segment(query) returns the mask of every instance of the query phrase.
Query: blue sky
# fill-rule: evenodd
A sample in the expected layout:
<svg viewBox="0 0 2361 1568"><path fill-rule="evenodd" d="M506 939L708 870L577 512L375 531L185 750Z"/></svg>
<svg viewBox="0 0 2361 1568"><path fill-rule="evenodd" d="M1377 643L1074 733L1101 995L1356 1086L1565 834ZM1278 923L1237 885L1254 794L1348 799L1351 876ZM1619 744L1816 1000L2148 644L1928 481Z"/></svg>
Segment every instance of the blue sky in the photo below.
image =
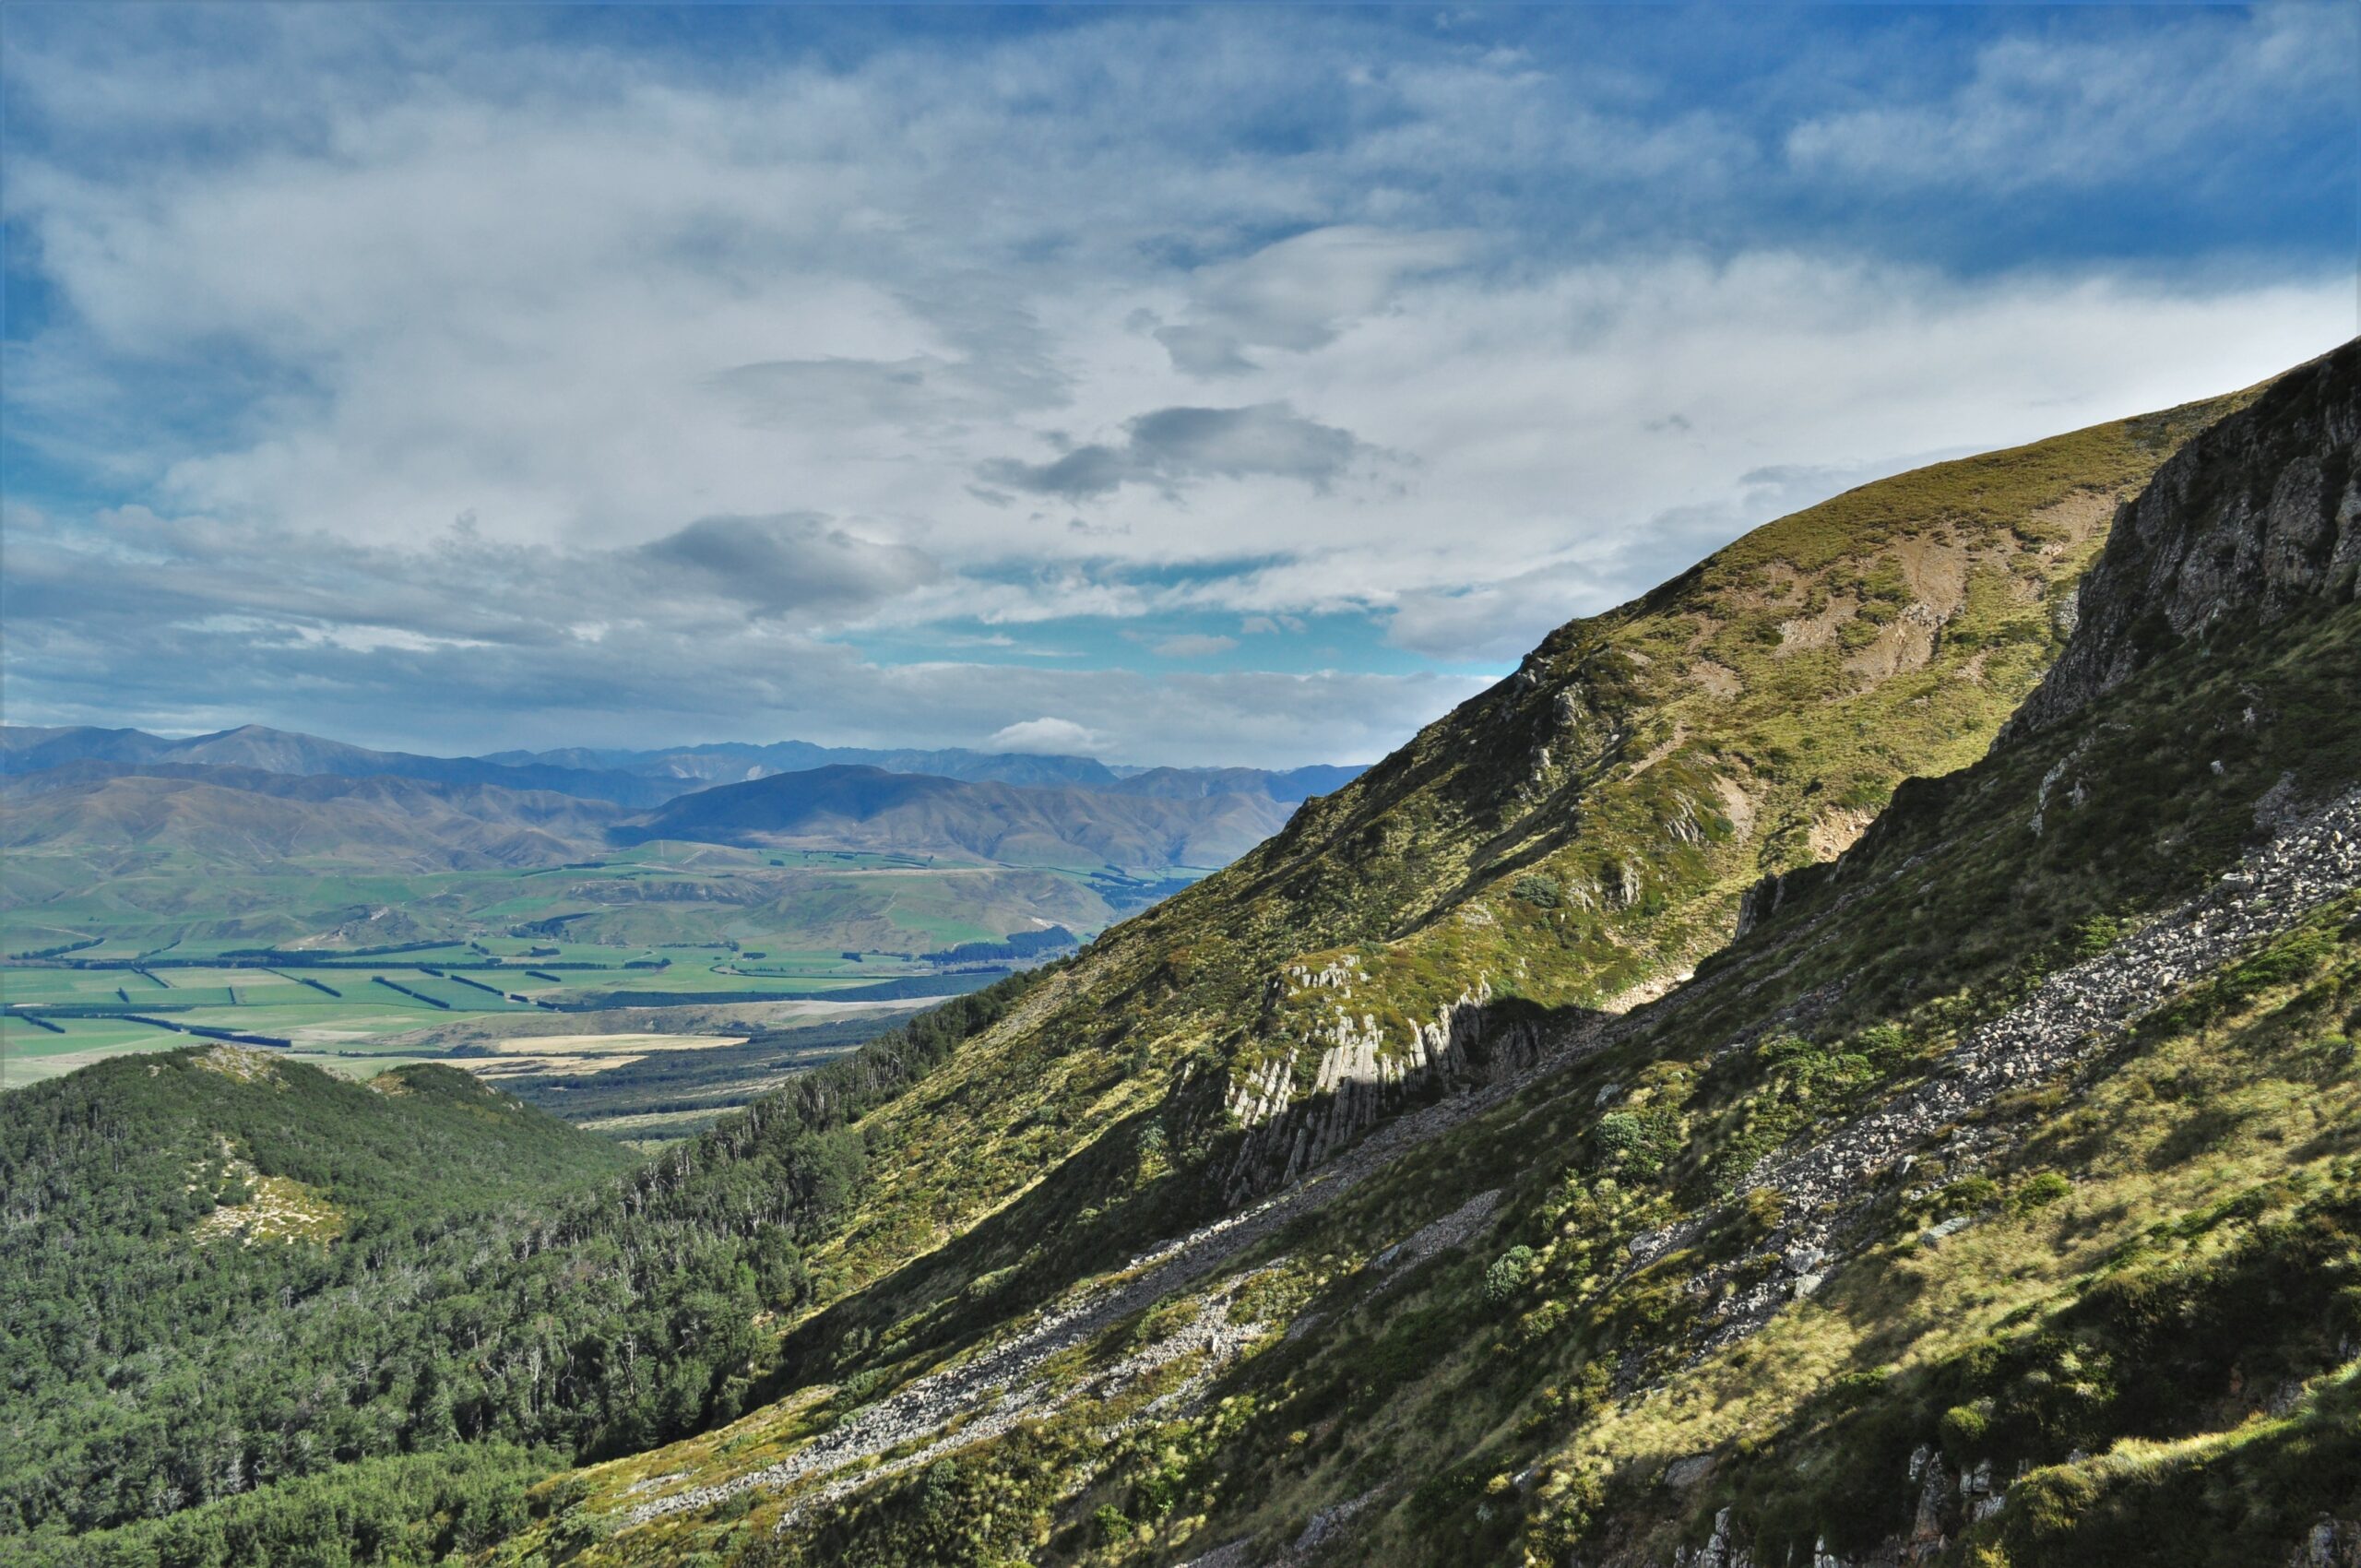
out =
<svg viewBox="0 0 2361 1568"><path fill-rule="evenodd" d="M1138 763L1369 759L1496 676L1552 626L1637 594L1751 525L1885 472L2246 385L2355 332L2355 11L2352 6L1085 8L108 6L12 6L6 15L6 717L193 731L253 719L422 750L796 737L852 743L1054 745Z"/></svg>

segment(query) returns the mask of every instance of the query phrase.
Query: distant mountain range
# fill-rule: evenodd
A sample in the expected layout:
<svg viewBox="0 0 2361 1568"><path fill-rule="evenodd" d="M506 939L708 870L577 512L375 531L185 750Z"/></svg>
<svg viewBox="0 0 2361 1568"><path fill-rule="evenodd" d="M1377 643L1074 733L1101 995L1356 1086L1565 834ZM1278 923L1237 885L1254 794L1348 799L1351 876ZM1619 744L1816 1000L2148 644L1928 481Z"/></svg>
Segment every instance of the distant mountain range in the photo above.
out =
<svg viewBox="0 0 2361 1568"><path fill-rule="evenodd" d="M668 780L619 770L599 770L542 764L509 765L481 758L434 756L369 749L308 735L250 725L210 734L174 740L131 729L0 727L0 765L10 775L25 774L87 760L132 765L192 764L244 768L282 775L410 778L447 784L493 785L504 789L546 790L635 808L653 806L698 784L690 780Z"/></svg>
<svg viewBox="0 0 2361 1568"><path fill-rule="evenodd" d="M1105 863L1129 869L1209 868L1226 864L1283 826L1292 808L1264 793L1228 792L1179 797L1078 789L1031 788L894 772L872 766L832 766L698 790L617 826L610 836L622 844L665 838L764 848L842 848L967 857L1018 864Z"/></svg>
<svg viewBox="0 0 2361 1568"><path fill-rule="evenodd" d="M1074 787L1113 793L1182 799L1226 793L1260 794L1283 802L1293 802L1342 787L1364 770L1360 766L1317 765L1281 772L1241 767L1145 769L1112 767L1088 756L991 753L960 748L883 750L821 746L801 741L762 745L726 742L652 752L573 748L535 753L516 751L492 754L479 760L504 765L629 773L642 778L720 784L837 766L872 767L888 772L1031 787Z"/></svg>
<svg viewBox="0 0 2361 1568"><path fill-rule="evenodd" d="M250 768L282 774L399 778L556 792L636 808L647 808L698 789L836 766L866 766L895 773L1031 787L1076 788L1125 795L1188 799L1228 793L1259 795L1288 804L1339 788L1363 771L1360 766L1319 765L1282 771L1238 767L1120 769L1084 756L943 750L836 748L792 741L762 745L731 742L650 751L578 748L452 757L376 750L258 725L176 740L129 728L0 726L0 772L21 775L82 760L131 764L199 764Z"/></svg>
<svg viewBox="0 0 2361 1568"><path fill-rule="evenodd" d="M584 770L622 772L647 778L678 781L691 787L747 781L775 775L836 766L866 766L892 772L1028 786L1113 788L1122 775L1095 759L1084 756L987 753L959 748L889 750L824 746L797 740L765 744L723 742L656 751L574 747L537 752L516 750L490 754L481 760L511 766L552 766Z"/></svg>
<svg viewBox="0 0 2361 1568"><path fill-rule="evenodd" d="M177 741L130 729L0 727L0 847L88 849L171 849L245 863L314 858L409 871L543 866L657 837L750 847L871 850L1041 865L1099 865L1150 871L1224 865L1280 827L1301 799L1348 779L1357 769L1157 768L1122 777L1094 759L951 751L845 754L796 742L771 746L717 745L664 753L572 751L452 758L379 751L255 725ZM832 762L779 770L772 765L845 754L888 757L904 766ZM923 762L964 772L912 772Z"/></svg>
<svg viewBox="0 0 2361 1568"><path fill-rule="evenodd" d="M580 858L601 846L607 827L626 814L621 806L546 790L379 776L300 775L189 763L131 763L86 758L37 772L11 775L0 791L0 849L176 849L247 865L312 858L413 872L543 866Z"/></svg>

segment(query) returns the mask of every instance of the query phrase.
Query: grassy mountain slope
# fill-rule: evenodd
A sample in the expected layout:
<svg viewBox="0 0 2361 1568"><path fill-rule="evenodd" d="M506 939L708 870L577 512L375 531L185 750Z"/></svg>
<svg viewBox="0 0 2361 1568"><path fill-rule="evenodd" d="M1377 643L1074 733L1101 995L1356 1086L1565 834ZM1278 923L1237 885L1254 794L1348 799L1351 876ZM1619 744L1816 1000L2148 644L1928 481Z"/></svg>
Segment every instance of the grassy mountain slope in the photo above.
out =
<svg viewBox="0 0 2361 1568"><path fill-rule="evenodd" d="M1413 1035L1465 995L1489 993L1491 1038L1454 1046L1468 1075L1516 1061L1513 1019L1539 1009L1608 1006L1660 987L1729 934L1742 891L1762 874L1835 849L1903 776L1963 764L1982 750L2054 652L2063 597L2116 503L2222 404L2134 420L1875 484L1760 529L1643 601L1556 633L1517 677L1447 716L1344 790L1307 803L1284 832L1219 875L1113 930L941 1077L878 1114L871 1137L899 1154L864 1197L860 1220L820 1255L826 1280L883 1286L786 1349L787 1381L828 1366L843 1342L926 1314L912 1344L967 1332L993 1309L966 1292L975 1275L1006 1276L1019 1302L1237 1195L1280 1181L1298 1134L1339 1144L1375 1114L1440 1087L1441 1072L1365 1094L1323 1093L1341 1059L1340 1021L1370 1047L1375 1079L1409 1057ZM1294 1105L1243 1135L1236 1113L1244 1086L1286 1082ZM1783 625L1876 626L1855 648ZM1347 955L1360 962L1346 987L1303 983ZM1907 636L1927 660L1884 659Z"/></svg>
<svg viewBox="0 0 2361 1568"><path fill-rule="evenodd" d="M904 1155L822 1265L852 1271L961 1225L961 1194L929 1182L930 1127L994 1118L1019 1039L1042 1084L1003 1144L971 1134L965 1152L980 1173L1031 1153L1033 1182L1007 1209L804 1326L787 1349L833 1379L706 1438L602 1468L542 1494L519 1558L562 1544L583 1563L676 1561L701 1550L744 1563L1462 1562L1743 1564L2280 1562L2308 1538L2349 1552L2361 1537L2361 1455L2353 1356L2361 1340L2361 1094L2353 1038L2361 1031L2361 611L2354 600L2361 347L2290 376L2189 448L2153 495L2142 535L2237 546L2176 551L2171 584L2203 608L2182 626L2097 617L2070 666L2118 673L1959 772L1902 790L1866 839L1833 865L1784 879L1776 908L1667 999L1610 1021L1575 1004L1523 1007L1542 1060L1396 1121L1265 1209L1139 1259L1190 1150L1186 1089L1157 1105L1112 998L1090 1026L1059 1022L1127 926L868 1126ZM1192 1020L1185 950L1145 1000ZM1430 905L1443 911L1498 897L1462 876ZM2101 580L2150 581L2129 538ZM1159 910L1167 941L1222 887ZM1483 865L1432 834L1428 865Z"/></svg>
<svg viewBox="0 0 2361 1568"><path fill-rule="evenodd" d="M759 848L839 848L957 857L1008 863L1155 870L1223 865L1266 837L1286 821L1287 809L1265 795L1224 793L1187 798L1111 795L1083 789L1026 787L888 772L874 767L834 766L701 790L616 829L617 840L628 843L652 838L716 842Z"/></svg>
<svg viewBox="0 0 2361 1568"><path fill-rule="evenodd" d="M513 1476L519 1443L609 1462L539 1492L530 1519L427 1532L437 1544L511 1531L517 1561L681 1562L694 1552L864 1562L1179 1560L1235 1538L1267 1544L1395 1477L1449 1481L1421 1503L1381 1488L1358 1517L1372 1561L1453 1560L1525 1533L1592 1529L1513 1471L1493 1488L1499 1429L1578 1481L1596 1470L1557 1455L1580 1434L1521 1404L1538 1386L1642 1396L1703 1241L1625 1287L1620 1236L1721 1212L1721 1170L1672 1169L1692 1120L1726 1113L1776 1146L1784 1099L1749 1112L1742 1076L1659 1106L1678 1055L1652 1033L1728 1000L1700 1060L1799 1000L1782 972L1824 959L1816 985L1871 966L1915 904L1887 904L1835 943L1783 935L1849 890L1800 876L1768 924L1671 1001L1611 1025L1601 1011L1661 988L1726 937L1758 879L1832 852L1904 776L1973 759L2056 651L2064 583L2086 563L2112 505L2224 404L2134 421L1871 486L1763 529L1636 605L1561 630L1514 680L1450 716L1226 873L1061 963L943 1008L576 1203L465 1217L362 1253L345 1236L249 1254L326 1261L286 1291L250 1297L247 1343L196 1335L158 1360L170 1389L130 1408L179 1417L112 1469L70 1471L110 1404L74 1401L20 1447L62 1468L0 1485L0 1530L32 1532L53 1562L160 1560L137 1516L169 1509L194 1532L279 1529L342 1475L374 1498L398 1455L468 1447ZM1598 1241L1596 1301L1573 1285L1542 1337L1555 1384L1462 1330L1515 1297L1487 1237L1521 1241L1529 1279L1593 1254L1533 1261L1566 1223ZM1046 1336L1045 1396L1014 1423L958 1382L975 1349L1014 1335ZM884 1459L806 1501L773 1485L706 1498L688 1489L762 1474L824 1433ZM1966 968L1875 968L1895 988L2019 978L2053 935L2037 921L2003 921ZM1325 1144L1326 1172L1247 1221L1135 1265L1139 1251L1282 1181L1298 1140ZM896 1426L913 1391L949 1401L955 1431ZM1584 1048L1599 1066L1528 1086L1535 1058ZM2344 680L2328 647L2301 643L2290 680ZM2336 729L2294 684L2279 700L2313 742ZM1572 1171L1600 1207L1538 1218ZM2006 777L2030 799L2047 770L2018 752ZM1361 1265L1406 1239L1399 1278ZM475 1506L421 1482L438 1518ZM1150 1408L1201 1370L1226 1381Z"/></svg>

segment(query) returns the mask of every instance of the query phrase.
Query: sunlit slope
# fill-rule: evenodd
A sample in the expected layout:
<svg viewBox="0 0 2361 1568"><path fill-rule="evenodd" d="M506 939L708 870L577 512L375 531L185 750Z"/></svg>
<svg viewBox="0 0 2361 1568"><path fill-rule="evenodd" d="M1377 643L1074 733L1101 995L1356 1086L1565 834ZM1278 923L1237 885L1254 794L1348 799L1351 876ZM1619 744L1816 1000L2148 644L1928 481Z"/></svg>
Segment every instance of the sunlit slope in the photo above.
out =
<svg viewBox="0 0 2361 1568"><path fill-rule="evenodd" d="M2346 349L2192 453L2203 482L2152 492L2138 517L2162 548L2115 552L2094 606L2156 583L2191 614L2099 618L2071 668L2114 673L1960 772L1900 791L1869 836L1832 867L1789 879L1777 909L1673 995L1612 1023L1548 1017L1553 1060L1388 1123L1268 1210L1142 1257L1184 1207L1157 1194L1204 1188L1176 1103L1121 1124L927 1265L869 1288L793 1341L829 1379L712 1436L601 1468L546 1492L518 1553L561 1538L603 1541L584 1562L979 1562L1280 1564L1318 1544L1321 1562L1836 1565L2331 1562L2361 1539L2361 1427L2355 1426L2361 1117L2353 1044L2361 1024L2361 616L2353 485L2361 350ZM1109 1006L1102 1041L1074 1028L1031 1059L1046 1082L1010 1143L1110 1113L1067 1099L1077 1060L1123 1041ZM871 1128L1003 1117L964 1055ZM1054 1018L1091 974L1088 956L1031 1000Z"/></svg>
<svg viewBox="0 0 2361 1568"><path fill-rule="evenodd" d="M1227 871L1108 934L980 1042L874 1122L872 1140L898 1151L866 1198L862 1220L818 1261L847 1289L918 1257L1074 1158L1064 1189L1004 1241L972 1241L938 1277L911 1277L901 1310L965 1288L967 1274L1138 1242L1213 1201L1266 1188L1284 1174L1295 1130L1336 1110L1339 1016L1389 1075L1406 1071L1413 1028L1470 994L1552 1006L1607 1007L1658 988L1730 935L1743 891L1763 874L1835 853L1907 775L1945 772L1975 757L2040 676L2070 624L2071 584L2099 547L2115 508L2189 435L2237 401L2227 398L1903 475L1763 527L1638 602L1553 633L1513 678L1453 712L1343 791L1308 802L1284 832ZM1241 1085L1276 1066L1297 1108L1243 1152L1232 1129ZM1359 963L1348 990L1301 982L1347 956ZM1356 1123L1392 1101L1373 1093L1344 1105ZM1483 1071L1484 1041L1458 1051L1465 1071Z"/></svg>
<svg viewBox="0 0 2361 1568"><path fill-rule="evenodd" d="M722 1467L750 1468L832 1407L795 1391L848 1377L869 1389L935 1365L1100 1269L1281 1181L1299 1143L1335 1146L1441 1088L1446 1066L1463 1081L1511 1070L1523 1059L1519 1021L1567 1019L1657 990L1729 936L1743 893L1766 873L1835 853L1907 775L1954 768L1980 754L2050 661L2071 624L2070 585L2098 549L2115 510L2174 450L2243 395L1896 477L1764 527L1635 604L1561 628L1508 682L1448 715L1358 781L1303 807L1286 831L1220 874L1120 927L1038 982L1008 1015L863 1124L874 1159L850 1220L811 1249L813 1307L764 1365L761 1386L786 1422ZM1348 1006L1356 1056L1381 1065L1368 1089L1337 1094L1337 1003ZM1492 999L1458 1012L1421 1082L1409 1033L1463 997ZM1293 1104L1245 1132L1275 1076L1288 1082Z"/></svg>

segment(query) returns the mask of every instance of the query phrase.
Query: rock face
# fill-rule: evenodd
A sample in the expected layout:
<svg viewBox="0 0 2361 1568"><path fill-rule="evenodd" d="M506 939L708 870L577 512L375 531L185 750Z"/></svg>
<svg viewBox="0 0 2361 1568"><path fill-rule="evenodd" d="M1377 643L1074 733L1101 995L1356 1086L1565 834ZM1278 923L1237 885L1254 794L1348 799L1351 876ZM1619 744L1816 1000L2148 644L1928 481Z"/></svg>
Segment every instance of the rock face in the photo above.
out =
<svg viewBox="0 0 2361 1568"><path fill-rule="evenodd" d="M2287 1568L2361 1568L2361 1522L2342 1521L2322 1517L2290 1555Z"/></svg>
<svg viewBox="0 0 2361 1568"><path fill-rule="evenodd" d="M2047 677L2005 729L1998 744L2047 728L2123 682L2171 645L2225 621L2274 619L2307 600L2350 601L2361 573L2361 339L2286 374L2252 404L2199 435L2160 468L2147 490L2120 510L2101 559L2081 584L2074 636Z"/></svg>
<svg viewBox="0 0 2361 1568"><path fill-rule="evenodd" d="M1275 990L1335 989L1340 997L1332 1020L1312 1038L1230 1087L1227 1107L1249 1131L1224 1176L1227 1200L1233 1206L1290 1182L1317 1167L1415 1097L1455 1092L1494 1083L1535 1064L1546 1046L1540 1031L1528 1024L1501 1021L1492 1016L1489 986L1483 981L1395 1043L1372 1015L1355 1016L1348 1006L1357 972L1340 963L1317 970L1294 965L1275 981ZM1296 1070L1313 1048L1320 1051L1311 1084L1299 1100Z"/></svg>

